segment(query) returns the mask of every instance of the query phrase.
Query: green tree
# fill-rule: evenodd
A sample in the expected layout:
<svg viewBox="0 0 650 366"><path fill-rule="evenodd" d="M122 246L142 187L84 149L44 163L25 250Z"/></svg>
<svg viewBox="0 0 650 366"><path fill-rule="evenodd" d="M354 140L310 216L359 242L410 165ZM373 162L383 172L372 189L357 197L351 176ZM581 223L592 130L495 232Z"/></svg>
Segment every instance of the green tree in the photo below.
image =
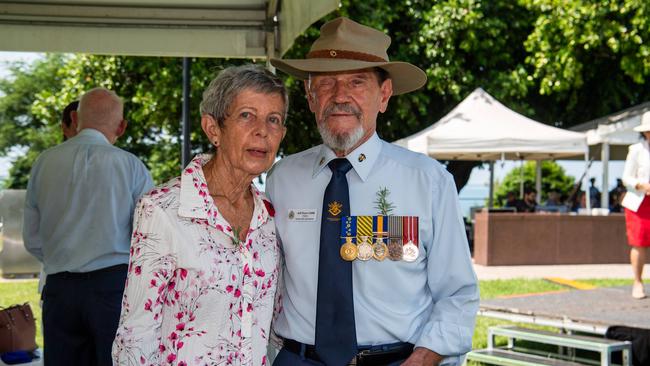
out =
<svg viewBox="0 0 650 366"><path fill-rule="evenodd" d="M547 192L552 189L560 192L562 197L569 195L573 188L575 179L573 176L567 175L562 167L554 161L542 161L542 177L541 182L542 192L538 192L538 201L542 203L547 199ZM495 207L502 207L505 203L506 194L511 191L515 192L519 195L520 188L522 167L516 167L507 173L502 182L498 183L495 192ZM530 161L523 164L523 175L524 189L529 188L535 188L535 180L536 162Z"/></svg>
<svg viewBox="0 0 650 366"><path fill-rule="evenodd" d="M362 1L342 0L340 8L312 26L295 43L284 58L303 58L318 35L318 28L326 21L340 15L348 16L362 23L382 30L393 38L389 54L392 59L410 62L424 69L429 79L423 90L392 98L387 113L380 115L377 127L381 138L393 141L425 128L448 112L477 87L481 87L512 109L541 122L567 127L650 100L650 49L646 40L650 39L650 3L644 0L450 0ZM69 57L51 55L30 67L16 67L12 78L0 82L0 92L5 95L0 102L0 154L6 155L12 148L30 149L14 163L7 185L16 188L24 186L33 160L42 150L59 142L58 115L62 107L88 88L99 85L115 89L126 101L126 117L131 122L126 136L118 144L141 157L152 170L155 180L159 182L177 174L180 167L181 63L180 58L164 58L76 55ZM291 154L320 142L313 117L306 104L302 82L282 74L290 91L290 106L287 135L281 146L281 154ZM198 105L203 88L221 67L251 61L194 58L192 66L191 106L193 152L210 150L199 127ZM446 162L459 188L464 185L477 162Z"/></svg>
<svg viewBox="0 0 650 366"><path fill-rule="evenodd" d="M10 65L9 71L12 76L6 79L0 79L0 142L0 155L6 156L11 152L17 155L9 172L5 185L11 188L21 188L26 186L29 175L31 164L41 151L52 146L61 140L57 111L63 109L55 107L58 101L57 93L62 89L62 78L59 72L67 60L59 55L49 55L44 59L38 60L31 65L26 65L20 62ZM44 102L40 105L45 105L47 99L51 104L46 108L40 107L36 102L40 100Z"/></svg>

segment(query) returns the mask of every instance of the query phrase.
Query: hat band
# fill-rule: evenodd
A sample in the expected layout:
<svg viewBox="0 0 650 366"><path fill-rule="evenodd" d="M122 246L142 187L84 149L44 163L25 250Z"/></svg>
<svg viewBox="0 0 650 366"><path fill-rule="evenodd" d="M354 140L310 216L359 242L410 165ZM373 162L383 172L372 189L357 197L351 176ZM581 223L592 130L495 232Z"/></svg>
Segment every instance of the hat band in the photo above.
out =
<svg viewBox="0 0 650 366"><path fill-rule="evenodd" d="M387 62L389 61L374 55L361 52L342 50L328 49L330 50L318 50L309 52L305 57L309 59L314 58L345 59L365 61L370 62Z"/></svg>

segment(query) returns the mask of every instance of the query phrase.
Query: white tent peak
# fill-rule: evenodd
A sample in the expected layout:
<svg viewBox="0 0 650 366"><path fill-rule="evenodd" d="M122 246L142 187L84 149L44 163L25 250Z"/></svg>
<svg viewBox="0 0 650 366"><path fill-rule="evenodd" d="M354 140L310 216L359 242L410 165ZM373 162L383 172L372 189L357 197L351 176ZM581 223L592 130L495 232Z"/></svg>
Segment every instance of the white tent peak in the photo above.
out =
<svg viewBox="0 0 650 366"><path fill-rule="evenodd" d="M413 135L394 142L411 150L417 151L442 160L497 160L502 158L511 159L552 159L585 154L586 138L584 133L570 131L550 126L533 120L510 109L479 87L436 123Z"/></svg>

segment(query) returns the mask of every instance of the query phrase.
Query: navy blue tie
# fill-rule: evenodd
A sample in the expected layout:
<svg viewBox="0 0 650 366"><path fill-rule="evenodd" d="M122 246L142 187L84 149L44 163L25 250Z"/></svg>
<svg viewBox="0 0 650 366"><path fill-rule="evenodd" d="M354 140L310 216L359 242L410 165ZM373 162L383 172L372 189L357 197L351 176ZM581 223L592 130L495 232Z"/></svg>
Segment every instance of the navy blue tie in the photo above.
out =
<svg viewBox="0 0 650 366"><path fill-rule="evenodd" d="M332 172L332 176L324 194L321 228L318 276L318 284L315 341L315 348L318 355L327 366L339 366L348 364L358 351L357 346L354 313L352 283L352 262L345 261L340 257L341 237L341 217L350 215L348 184L346 174L352 167L349 161L343 157L331 161L328 165Z"/></svg>

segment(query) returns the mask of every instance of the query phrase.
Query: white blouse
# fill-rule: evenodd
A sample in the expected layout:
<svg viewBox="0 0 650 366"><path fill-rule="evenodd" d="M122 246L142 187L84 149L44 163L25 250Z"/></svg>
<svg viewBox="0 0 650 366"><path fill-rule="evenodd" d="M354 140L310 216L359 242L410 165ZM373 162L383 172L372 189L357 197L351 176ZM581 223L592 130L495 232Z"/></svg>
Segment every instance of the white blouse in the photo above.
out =
<svg viewBox="0 0 650 366"><path fill-rule="evenodd" d="M114 365L268 365L266 351L279 273L279 246L276 239L273 207L260 191L251 185L255 205L252 220L245 241L239 242L232 228L220 214L208 191L202 167L210 159L210 155L198 155L185 169L182 175L151 191L141 199L135 213L128 278L122 304L121 318L113 348Z"/></svg>
<svg viewBox="0 0 650 366"><path fill-rule="evenodd" d="M650 148L648 142L644 140L638 143L629 146L628 154L626 158L622 179L628 190L635 190L635 186L640 183L646 183L650 182Z"/></svg>

